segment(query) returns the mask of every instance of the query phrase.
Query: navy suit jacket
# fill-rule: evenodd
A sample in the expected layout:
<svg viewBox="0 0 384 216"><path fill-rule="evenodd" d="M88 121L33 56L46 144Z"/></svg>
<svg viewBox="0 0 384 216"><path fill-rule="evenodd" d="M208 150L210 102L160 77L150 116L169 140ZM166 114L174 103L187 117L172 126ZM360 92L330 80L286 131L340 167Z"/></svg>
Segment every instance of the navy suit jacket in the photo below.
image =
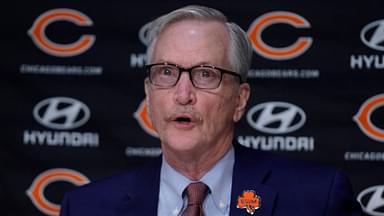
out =
<svg viewBox="0 0 384 216"><path fill-rule="evenodd" d="M236 208L238 198L246 190L254 190L261 198L261 207L255 211L254 216L355 216L360 215L360 205L356 202L348 179L340 172L335 169L310 164L293 160L263 152L256 151L235 146L235 160L232 185L230 216L249 215L245 209ZM153 216L157 215L160 175L161 157L152 163L141 169L85 185L66 194L61 205L61 216Z"/></svg>

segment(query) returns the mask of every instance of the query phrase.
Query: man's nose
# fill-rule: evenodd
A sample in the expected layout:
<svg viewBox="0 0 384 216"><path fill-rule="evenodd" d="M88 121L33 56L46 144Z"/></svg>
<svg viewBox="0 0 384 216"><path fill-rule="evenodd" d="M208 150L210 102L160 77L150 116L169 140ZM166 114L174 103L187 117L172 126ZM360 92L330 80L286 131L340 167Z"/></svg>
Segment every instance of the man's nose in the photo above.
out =
<svg viewBox="0 0 384 216"><path fill-rule="evenodd" d="M174 95L176 103L183 105L185 105L194 104L196 101L195 88L192 83L191 81L188 73L181 73L180 78L176 86L175 93Z"/></svg>

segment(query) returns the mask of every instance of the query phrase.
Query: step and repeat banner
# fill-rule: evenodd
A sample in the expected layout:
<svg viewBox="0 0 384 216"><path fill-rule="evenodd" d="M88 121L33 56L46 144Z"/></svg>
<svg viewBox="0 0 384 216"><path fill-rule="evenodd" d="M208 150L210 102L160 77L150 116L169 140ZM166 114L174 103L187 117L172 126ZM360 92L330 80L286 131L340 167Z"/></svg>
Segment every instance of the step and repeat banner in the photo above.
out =
<svg viewBox="0 0 384 216"><path fill-rule="evenodd" d="M361 204L366 216L384 216L384 1L379 0L355 1L282 1L272 0L246 1L242 0L212 1L112 1L11 1L3 4L1 13L0 94L1 98L0 147L0 216L58 216L61 199L65 192L81 185L140 166L148 160L161 154L158 138L149 120L145 103L143 83L148 23L159 15L189 4L203 4L220 10L246 30L253 45L254 55L252 66L249 72L249 82L252 87L252 95L245 116L237 126L236 141L241 145L254 149L271 152L340 168L351 178L356 198Z"/></svg>

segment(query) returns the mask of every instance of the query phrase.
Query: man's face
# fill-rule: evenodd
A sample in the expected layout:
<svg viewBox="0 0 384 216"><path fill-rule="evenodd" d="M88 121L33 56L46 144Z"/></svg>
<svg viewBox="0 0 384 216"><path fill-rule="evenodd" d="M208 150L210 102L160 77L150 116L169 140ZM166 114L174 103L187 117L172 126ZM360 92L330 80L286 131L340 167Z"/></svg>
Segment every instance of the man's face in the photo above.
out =
<svg viewBox="0 0 384 216"><path fill-rule="evenodd" d="M234 122L238 121L242 115L249 95L249 84L239 84L238 79L228 74L224 75L220 86L216 89L205 90L195 88L191 82L188 73L183 72L177 84L173 87L165 89L154 86L146 78L145 85L147 103L152 122L160 138L164 155L175 154L221 154L226 152L232 143ZM198 65L212 65L226 69L231 70L228 57L229 39L224 24L214 21L206 22L194 20L184 20L172 24L165 29L159 37L156 43L151 63L160 63L165 62L179 65L184 68L188 68Z"/></svg>

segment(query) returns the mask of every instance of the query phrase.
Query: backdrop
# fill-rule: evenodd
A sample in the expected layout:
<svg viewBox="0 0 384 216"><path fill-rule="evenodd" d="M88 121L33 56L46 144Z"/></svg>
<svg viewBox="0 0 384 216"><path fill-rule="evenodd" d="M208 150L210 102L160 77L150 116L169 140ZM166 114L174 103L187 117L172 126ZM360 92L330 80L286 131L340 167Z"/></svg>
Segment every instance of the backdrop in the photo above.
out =
<svg viewBox="0 0 384 216"><path fill-rule="evenodd" d="M60 201L65 192L80 185L134 168L161 153L158 140L146 113L143 85L144 72L143 67L146 63L147 23L163 13L188 4L202 4L214 7L222 11L247 31L254 48L253 64L249 74L249 82L252 87L252 96L245 116L238 125L235 138L238 143L247 147L337 167L345 171L352 181L356 197L361 203L366 215L380 216L384 215L384 49L384 0L351 1L346 0L332 1L225 0L215 1L117 1L39 1L9 1L3 4L1 14L0 95L1 99L0 126L0 214L6 216L25 216L58 215Z"/></svg>

